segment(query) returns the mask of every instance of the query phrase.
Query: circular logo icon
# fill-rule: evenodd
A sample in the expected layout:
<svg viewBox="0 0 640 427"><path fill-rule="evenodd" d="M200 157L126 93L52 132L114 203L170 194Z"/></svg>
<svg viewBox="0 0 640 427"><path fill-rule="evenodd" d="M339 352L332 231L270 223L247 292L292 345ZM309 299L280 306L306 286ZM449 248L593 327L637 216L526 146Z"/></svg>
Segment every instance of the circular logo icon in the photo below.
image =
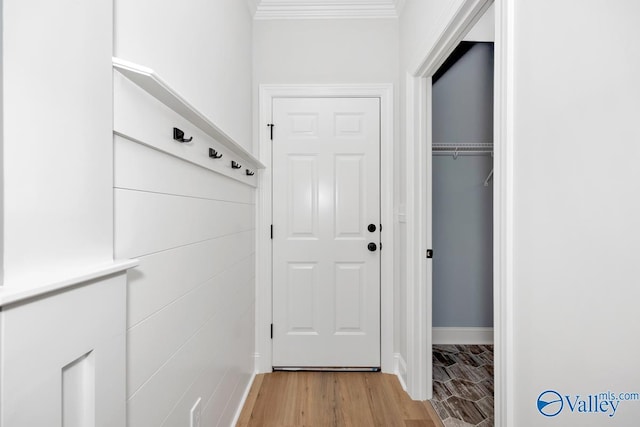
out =
<svg viewBox="0 0 640 427"><path fill-rule="evenodd" d="M543 415L547 417L553 417L559 414L562 410L564 405L562 397L559 393L553 390L548 390L543 392L538 396L537 403L537 408L539 412Z"/></svg>

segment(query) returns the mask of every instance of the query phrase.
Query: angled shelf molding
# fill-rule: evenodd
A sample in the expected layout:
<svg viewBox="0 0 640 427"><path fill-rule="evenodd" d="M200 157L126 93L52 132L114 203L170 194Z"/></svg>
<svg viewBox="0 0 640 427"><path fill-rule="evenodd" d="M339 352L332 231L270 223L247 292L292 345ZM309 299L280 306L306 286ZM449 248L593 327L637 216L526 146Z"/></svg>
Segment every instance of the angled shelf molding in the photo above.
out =
<svg viewBox="0 0 640 427"><path fill-rule="evenodd" d="M33 274L15 283L4 283L0 288L0 308L8 305L20 303L27 300L38 298L78 286L89 284L94 280L102 279L114 274L122 273L129 269L136 267L140 262L136 259L126 259L124 260L116 260L97 265L81 267L75 270L68 270L57 272L48 272L44 275L40 274Z"/></svg>
<svg viewBox="0 0 640 427"><path fill-rule="evenodd" d="M174 90L151 69L119 58L113 57L113 68L123 75L155 98L186 119L218 143L222 145L237 156L244 164L255 169L261 169L265 167L263 163L218 127Z"/></svg>

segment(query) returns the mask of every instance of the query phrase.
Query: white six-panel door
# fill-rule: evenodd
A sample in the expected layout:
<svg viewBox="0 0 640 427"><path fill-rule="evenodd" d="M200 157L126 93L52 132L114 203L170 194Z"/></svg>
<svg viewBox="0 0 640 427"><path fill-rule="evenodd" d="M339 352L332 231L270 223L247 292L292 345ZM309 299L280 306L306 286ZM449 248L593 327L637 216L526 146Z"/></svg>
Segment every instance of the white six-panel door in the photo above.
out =
<svg viewBox="0 0 640 427"><path fill-rule="evenodd" d="M380 367L380 360L380 109L379 98L275 98L273 107L273 367ZM369 231L369 224L375 225L375 231ZM368 248L372 242L377 248Z"/></svg>

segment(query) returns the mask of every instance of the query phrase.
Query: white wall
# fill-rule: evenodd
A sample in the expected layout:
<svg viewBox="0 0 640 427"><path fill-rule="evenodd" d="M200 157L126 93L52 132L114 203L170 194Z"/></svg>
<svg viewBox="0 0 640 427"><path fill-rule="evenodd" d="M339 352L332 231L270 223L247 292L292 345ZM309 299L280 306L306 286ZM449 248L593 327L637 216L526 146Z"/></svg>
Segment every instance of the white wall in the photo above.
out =
<svg viewBox="0 0 640 427"><path fill-rule="evenodd" d="M37 0L5 0L2 4L4 40L2 64L3 70L3 164L4 218L3 229L4 251L4 286L23 287L50 280L52 276L63 277L80 268L110 261L112 257L111 149L112 107L111 72L112 32L112 2L108 0L81 3L71 0L53 2Z"/></svg>
<svg viewBox="0 0 640 427"><path fill-rule="evenodd" d="M640 402L621 402L614 417L597 413L572 413L566 399L563 411L556 417L543 417L535 407L540 393L551 388L575 401L575 397L606 392L638 392L640 372L635 366L639 357L637 307L640 290L633 282L640 272L634 258L640 234L638 223L640 205L634 196L640 189L637 171L640 158L637 142L640 132L634 121L640 111L639 57L633 43L640 34L634 18L640 14L640 4L631 0L612 2L596 1L532 2L524 0L500 1L515 11L513 19L502 22L513 25L512 68L514 102L513 115L514 224L513 339L513 359L508 361L514 370L508 372L514 388L508 396L509 426L568 426L635 425L640 414ZM422 2L409 0L401 21L402 69L410 71L421 53L426 53L436 38L426 28L441 28L454 9L434 1ZM424 17L430 7L438 23Z"/></svg>
<svg viewBox="0 0 640 427"><path fill-rule="evenodd" d="M0 427L41 426L73 426L120 427L125 425L126 417L125 402L125 365L126 273L120 273L49 296L36 298L15 304L4 305L0 314L2 330L0 352L2 393L0 397Z"/></svg>
<svg viewBox="0 0 640 427"><path fill-rule="evenodd" d="M125 357L126 275L113 267L112 110L112 0L79 1L3 0L2 5L2 152L2 229L4 274L1 287L0 334L0 423L3 427L77 425L117 426L125 424ZM43 295L43 290L60 283L71 287ZM15 302L26 293L32 297Z"/></svg>
<svg viewBox="0 0 640 427"><path fill-rule="evenodd" d="M200 397L204 425L230 425L254 371L255 225L254 187L184 160L196 153L204 155L216 143L117 72L115 78L115 129L120 133L114 139L115 255L120 258L138 258L141 266L129 272L127 330L127 414L129 427L189 425L191 408ZM189 144L174 143L181 149L172 155L162 151L163 141L156 133L157 127L171 128L172 123L180 123L195 140ZM226 156L219 160L207 159L214 165L232 161ZM121 111L139 111L144 120Z"/></svg>
<svg viewBox="0 0 640 427"><path fill-rule="evenodd" d="M640 161L640 129L637 123L640 112L640 56L635 45L640 35L637 19L640 14L640 4L635 0L539 2L520 0L511 3L515 5L514 60L514 226L514 325L515 367L514 426L554 425L571 426L636 425L640 416L640 402L621 402L614 419L601 414L572 414L567 407L556 418L545 418L536 411L536 399L543 390L554 389L564 395L585 395L602 392L639 392L640 377L637 362L640 358L638 303L640 299L638 252L640 237L640 181L638 172Z"/></svg>
<svg viewBox="0 0 640 427"><path fill-rule="evenodd" d="M397 106L398 63L398 21L394 19L306 19L302 20L259 20L254 22L254 45L253 49L254 79L254 95L258 99L258 89L260 84L340 84L393 83ZM255 117L255 133L264 125L258 122L257 104L256 102ZM394 131L397 136L398 122L397 111L394 111ZM399 181L395 177L394 182L396 199L398 196ZM397 277L402 273L397 269L394 273ZM398 155L395 151L394 159L397 163ZM397 199L393 204L397 207ZM396 279L394 285L400 280Z"/></svg>
<svg viewBox="0 0 640 427"><path fill-rule="evenodd" d="M398 25L395 19L366 19L358 20L342 19L330 20L263 20L254 22L254 82L258 84L335 83L393 83L397 81L397 61Z"/></svg>
<svg viewBox="0 0 640 427"><path fill-rule="evenodd" d="M252 132L251 53L252 21L246 0L218 0L214 1L192 0L141 0L135 1L115 0L115 56L151 68L214 123L248 151L252 150Z"/></svg>
<svg viewBox="0 0 640 427"><path fill-rule="evenodd" d="M189 425L189 412L198 397L202 399L203 425L230 425L253 371L255 270L255 218L254 191L252 187L117 136L115 143L115 208L116 256L140 258L141 266L129 274L128 301L127 407L129 426L166 426ZM252 152L252 20L246 2L235 0L139 1L115 0L115 56L151 68L174 89L238 144ZM149 104L157 101L133 87L116 86L116 98L122 89L133 95L133 111L139 110L146 119L138 121L133 117L125 117L129 127L141 133L143 142L157 142L157 128L166 128L169 136L173 125L184 123L186 134L195 136L194 143L180 147L185 150L205 150L199 143L214 147L218 145L166 108ZM233 159L226 156L218 161L227 164ZM116 81L129 82L116 74ZM122 115L116 110L116 123ZM147 119L160 110L157 118ZM125 109L116 101L116 109Z"/></svg>
<svg viewBox="0 0 640 427"><path fill-rule="evenodd" d="M400 19L400 49L401 77L407 72L413 73L428 51L434 44L457 9L462 4L463 0L406 0Z"/></svg>
<svg viewBox="0 0 640 427"><path fill-rule="evenodd" d="M465 41L484 42L491 42L495 41L495 4L492 4L480 19L469 32L465 35L464 39Z"/></svg>

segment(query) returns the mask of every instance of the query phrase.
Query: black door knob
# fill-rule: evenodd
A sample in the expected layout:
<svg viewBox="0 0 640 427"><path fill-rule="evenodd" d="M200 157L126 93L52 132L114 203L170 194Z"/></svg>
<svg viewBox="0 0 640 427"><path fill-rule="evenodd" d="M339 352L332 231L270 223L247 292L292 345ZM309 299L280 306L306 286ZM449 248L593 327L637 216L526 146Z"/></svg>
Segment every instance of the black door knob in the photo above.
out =
<svg viewBox="0 0 640 427"><path fill-rule="evenodd" d="M377 245L375 243L371 242L367 245L369 251L373 251L372 252L377 250Z"/></svg>
<svg viewBox="0 0 640 427"><path fill-rule="evenodd" d="M374 224L369 224L368 227L368 231L371 232L375 232L376 230L376 225Z"/></svg>

